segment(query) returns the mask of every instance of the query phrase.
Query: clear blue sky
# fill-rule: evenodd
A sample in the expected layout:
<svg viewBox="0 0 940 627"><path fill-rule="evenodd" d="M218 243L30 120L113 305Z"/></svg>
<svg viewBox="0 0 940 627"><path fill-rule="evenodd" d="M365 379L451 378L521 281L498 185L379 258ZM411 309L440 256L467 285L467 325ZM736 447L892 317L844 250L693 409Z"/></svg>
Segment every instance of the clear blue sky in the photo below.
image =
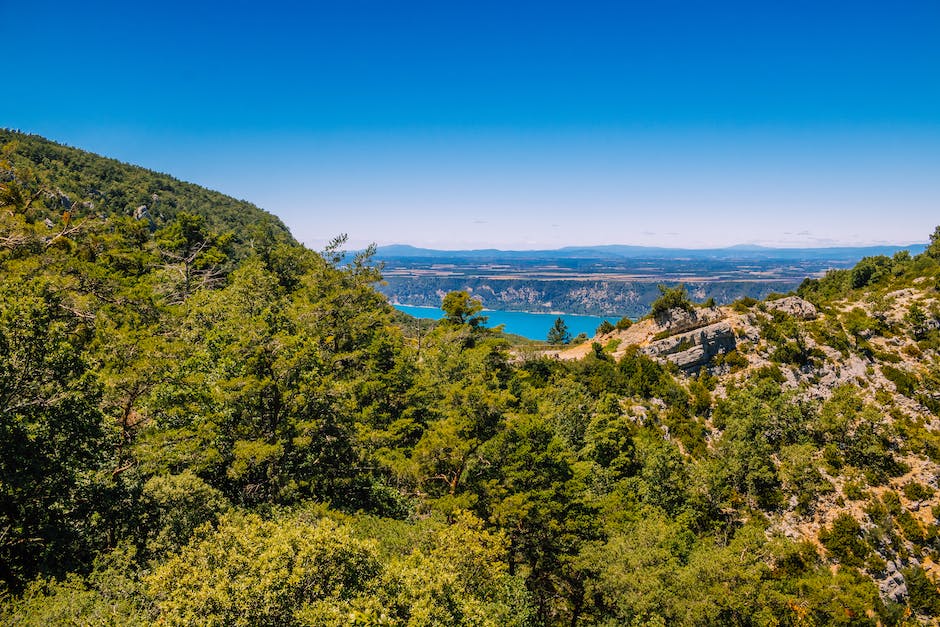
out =
<svg viewBox="0 0 940 627"><path fill-rule="evenodd" d="M336 233L347 232L352 243L407 243L445 248L473 247L534 248L607 243L701 246L741 243L820 244L924 241L940 220L940 2L581 2L395 1L154 3L0 1L4 57L0 123L158 170L252 201L280 216L301 240L317 248Z"/></svg>

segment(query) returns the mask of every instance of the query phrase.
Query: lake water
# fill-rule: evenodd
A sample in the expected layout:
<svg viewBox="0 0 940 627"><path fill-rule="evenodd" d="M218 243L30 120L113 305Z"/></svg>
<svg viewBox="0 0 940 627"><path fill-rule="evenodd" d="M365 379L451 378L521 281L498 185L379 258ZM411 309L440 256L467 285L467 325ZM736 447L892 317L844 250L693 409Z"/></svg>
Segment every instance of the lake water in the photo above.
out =
<svg viewBox="0 0 940 627"><path fill-rule="evenodd" d="M596 329L601 322L606 319L615 324L617 319L580 315L537 313L506 311L485 310L481 313L488 318L487 327L493 327L502 324L505 332L518 335L534 340L545 341L548 333L557 318L561 317L565 322L572 337L584 332L589 337L593 337ZM396 309L418 318L442 319L444 312L438 308L409 306L405 305L393 305Z"/></svg>

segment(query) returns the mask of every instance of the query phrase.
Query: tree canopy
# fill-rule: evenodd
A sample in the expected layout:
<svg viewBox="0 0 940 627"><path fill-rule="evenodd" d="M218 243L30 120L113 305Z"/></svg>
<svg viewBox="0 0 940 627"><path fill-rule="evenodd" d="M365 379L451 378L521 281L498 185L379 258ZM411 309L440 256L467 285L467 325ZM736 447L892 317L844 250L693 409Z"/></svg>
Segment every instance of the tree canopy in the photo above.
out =
<svg viewBox="0 0 940 627"><path fill-rule="evenodd" d="M615 352L598 341L579 359L555 359L556 350L515 346L497 329L487 329L481 302L463 290L443 296L444 320L422 326L400 317L374 288L382 273L367 251L346 256L342 235L319 255L295 243L276 220L252 206L164 176L4 130L0 209L0 618L3 624L330 625L908 624L930 621L940 603L931 563L936 563L940 435L936 431L940 312L934 292L940 268L933 254L875 260L804 283L799 293L818 305L819 317L804 320L755 301L730 310L742 317L738 348L716 356L701 372L683 373L673 362L633 344ZM663 289L660 310L692 308L682 285ZM563 344L571 336L559 317L550 337Z"/></svg>

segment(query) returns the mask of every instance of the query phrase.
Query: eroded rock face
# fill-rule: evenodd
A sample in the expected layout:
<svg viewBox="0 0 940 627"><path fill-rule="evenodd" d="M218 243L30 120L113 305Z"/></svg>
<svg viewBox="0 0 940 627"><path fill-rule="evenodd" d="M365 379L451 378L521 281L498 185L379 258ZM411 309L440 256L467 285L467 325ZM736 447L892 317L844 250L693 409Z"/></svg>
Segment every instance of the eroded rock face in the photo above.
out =
<svg viewBox="0 0 940 627"><path fill-rule="evenodd" d="M818 315L816 307L811 303L797 296L790 296L775 300L766 302L766 307L771 310L781 311L782 312L802 320L814 320Z"/></svg>
<svg viewBox="0 0 940 627"><path fill-rule="evenodd" d="M854 354L847 358L843 358L835 351L830 348L827 354L830 359L822 363L816 370L818 378L818 383L810 387L808 392L812 397L822 400L830 398L834 389L839 386L845 384L858 385L858 382L866 379L866 370L870 364Z"/></svg>
<svg viewBox="0 0 940 627"><path fill-rule="evenodd" d="M688 372L694 371L708 364L715 355L732 350L736 347L735 335L730 324L722 321L690 331L674 335L654 342L643 348L643 352L653 357L658 357L675 363L681 369Z"/></svg>
<svg viewBox="0 0 940 627"><path fill-rule="evenodd" d="M897 567L893 561L888 561L886 571L881 579L876 579L882 598L896 602L902 602L907 597L908 592L905 580L902 574L898 571Z"/></svg>
<svg viewBox="0 0 940 627"><path fill-rule="evenodd" d="M674 333L679 333L711 324L721 319L724 316L718 308L695 309L691 312L676 308L677 309L671 309L657 316L656 321L659 327L664 331L668 331Z"/></svg>

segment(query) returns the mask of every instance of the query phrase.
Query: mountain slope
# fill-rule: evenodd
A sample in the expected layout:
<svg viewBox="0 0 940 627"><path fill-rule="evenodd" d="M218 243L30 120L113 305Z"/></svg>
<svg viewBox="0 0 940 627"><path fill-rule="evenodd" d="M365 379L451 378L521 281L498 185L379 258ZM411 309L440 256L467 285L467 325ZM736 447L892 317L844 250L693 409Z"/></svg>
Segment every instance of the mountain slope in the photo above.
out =
<svg viewBox="0 0 940 627"><path fill-rule="evenodd" d="M278 240L292 241L289 232L278 218L250 203L156 172L53 142L41 137L0 128L0 182L21 186L30 193L39 193L44 208L34 213L33 219L50 219L56 223L63 211L70 211L74 218L86 215L134 217L150 222L155 230L172 222L178 213L183 211L204 217L209 229L220 232L233 231L237 245L242 245L249 240L252 228L275 233Z"/></svg>
<svg viewBox="0 0 940 627"><path fill-rule="evenodd" d="M133 202L81 205L81 189L107 189L111 163L86 156L89 169L66 170L13 153L18 166L4 166L0 215L0 622L4 624L374 624L572 625L671 624L681 625L930 624L940 612L937 483L940 442L938 418L940 229L923 255L874 256L800 285L799 299L743 300L727 308L695 307L681 289L668 290L652 305L657 317L596 339L577 359L556 359L486 328L480 303L464 292L447 295L444 319L430 326L397 315L374 287L380 276L365 255L345 261L338 240L321 256L298 246L256 212L220 197L238 216L193 201L211 192L182 189L173 219L130 214ZM114 190L127 190L127 181L156 175L132 171L117 176Z"/></svg>
<svg viewBox="0 0 940 627"><path fill-rule="evenodd" d="M690 392L704 380L714 398L714 408L697 419L660 423L693 457L718 453L730 434L727 416L740 394L762 379L774 381L792 403L816 415L800 427L804 432L787 435L784 423L767 424L750 434L751 446L774 445L765 449L779 482L779 501L762 506L774 531L792 539L808 542L845 564L854 563L877 583L884 601L902 600L911 593L902 571L915 578L921 569L936 581L940 578L940 367L940 268L933 258L902 256L866 259L850 271L833 271L820 281L807 280L797 294L763 302L743 299L731 307L673 309L643 319L625 329L610 328L589 342L554 353L562 360L593 359L597 353L622 362L638 352L686 373ZM753 492L760 499L772 482ZM868 273L873 264L881 269L878 275ZM642 409L644 414L655 412L655 405ZM940 240L935 233L934 256Z"/></svg>

